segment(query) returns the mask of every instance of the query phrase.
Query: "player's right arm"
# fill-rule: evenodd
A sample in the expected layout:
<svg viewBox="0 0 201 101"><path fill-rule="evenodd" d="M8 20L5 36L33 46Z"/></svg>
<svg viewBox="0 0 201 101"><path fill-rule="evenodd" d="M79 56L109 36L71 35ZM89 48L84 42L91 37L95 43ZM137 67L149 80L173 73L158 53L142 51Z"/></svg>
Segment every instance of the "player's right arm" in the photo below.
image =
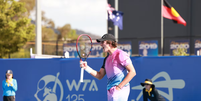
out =
<svg viewBox="0 0 201 101"><path fill-rule="evenodd" d="M108 54L104 59L103 64L100 70L98 71L94 70L86 64L88 63L86 62L82 62L81 60L80 67L85 69L85 71L86 71L94 77L98 79L99 80L100 80L104 77L106 73L105 68L105 62L108 56Z"/></svg>
<svg viewBox="0 0 201 101"><path fill-rule="evenodd" d="M90 74L99 80L100 80L104 77L106 73L104 68L101 68L99 71L95 71L95 70L92 72Z"/></svg>
<svg viewBox="0 0 201 101"><path fill-rule="evenodd" d="M94 77L98 79L99 80L100 80L104 77L106 73L104 68L102 68L98 71L97 71L93 69L87 65L87 62L80 62L80 67L85 69L85 71L86 71Z"/></svg>

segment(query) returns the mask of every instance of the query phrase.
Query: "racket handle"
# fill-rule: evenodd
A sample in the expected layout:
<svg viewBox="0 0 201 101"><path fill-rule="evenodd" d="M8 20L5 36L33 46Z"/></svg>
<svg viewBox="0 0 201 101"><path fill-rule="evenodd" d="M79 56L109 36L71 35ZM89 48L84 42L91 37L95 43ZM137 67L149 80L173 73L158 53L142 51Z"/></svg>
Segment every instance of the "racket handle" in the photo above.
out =
<svg viewBox="0 0 201 101"><path fill-rule="evenodd" d="M84 70L84 68L81 68L80 77L80 82L83 82Z"/></svg>

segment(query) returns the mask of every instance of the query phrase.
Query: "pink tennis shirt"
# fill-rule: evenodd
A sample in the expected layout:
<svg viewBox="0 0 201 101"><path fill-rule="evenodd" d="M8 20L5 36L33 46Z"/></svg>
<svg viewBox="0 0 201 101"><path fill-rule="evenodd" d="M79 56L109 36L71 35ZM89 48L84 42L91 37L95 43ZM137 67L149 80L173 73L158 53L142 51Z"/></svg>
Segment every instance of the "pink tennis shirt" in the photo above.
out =
<svg viewBox="0 0 201 101"><path fill-rule="evenodd" d="M105 68L108 81L107 86L108 91L111 87L112 87L120 84L126 76L127 74L127 69L125 67L130 64L132 64L132 62L128 54L125 52L119 49L115 50L112 54L112 55L107 56L104 60L104 63L102 68ZM129 84L128 82L125 86L129 85Z"/></svg>

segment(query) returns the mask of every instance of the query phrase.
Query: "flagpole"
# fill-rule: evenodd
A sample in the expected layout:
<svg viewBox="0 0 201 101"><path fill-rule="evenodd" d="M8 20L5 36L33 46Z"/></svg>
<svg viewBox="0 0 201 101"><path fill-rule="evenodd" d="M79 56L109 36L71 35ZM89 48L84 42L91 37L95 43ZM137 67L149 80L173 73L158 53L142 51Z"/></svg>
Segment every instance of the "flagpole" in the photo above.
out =
<svg viewBox="0 0 201 101"><path fill-rule="evenodd" d="M107 28L106 26L106 32L109 33L108 29L109 31L108 20L108 13L107 9L108 5L108 0L106 0L106 4L105 2L106 6L106 24Z"/></svg>
<svg viewBox="0 0 201 101"><path fill-rule="evenodd" d="M164 38L163 25L163 14L162 16L163 10L163 0L161 0L161 56L164 56Z"/></svg>
<svg viewBox="0 0 201 101"><path fill-rule="evenodd" d="M115 25L115 38L118 43L118 27L119 26ZM115 10L118 11L118 0L115 0Z"/></svg>
<svg viewBox="0 0 201 101"><path fill-rule="evenodd" d="M42 53L42 38L41 31L42 33L41 28L41 0L36 0L36 43L35 47L36 53L37 55L41 55Z"/></svg>

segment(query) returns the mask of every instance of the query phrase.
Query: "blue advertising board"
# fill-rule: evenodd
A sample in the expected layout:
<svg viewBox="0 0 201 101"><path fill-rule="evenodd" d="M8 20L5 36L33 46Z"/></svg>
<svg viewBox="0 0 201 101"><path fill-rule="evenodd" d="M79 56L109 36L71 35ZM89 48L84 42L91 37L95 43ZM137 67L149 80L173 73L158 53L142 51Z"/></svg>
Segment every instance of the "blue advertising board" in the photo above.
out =
<svg viewBox="0 0 201 101"><path fill-rule="evenodd" d="M80 73L79 60L78 58L69 58L65 59L0 59L1 68L0 73L1 74L0 79L2 82L5 78L5 72L9 69L13 70L14 77L17 81L18 85L18 89L16 93L16 101L107 101L107 92L106 90L107 80L106 76L101 80L96 79L86 72L84 74L84 82L82 83L79 82ZM130 85L130 95L128 101L143 101L142 92L143 87L139 84L147 78L151 79L155 85L159 93L168 101L201 101L200 93L201 85L200 74L201 69L200 66L201 57L199 56L179 57L170 56L168 57L131 57L134 66L136 71L136 76L131 80ZM89 66L98 71L101 67L104 58L88 58L87 61ZM3 91L0 94L2 96Z"/></svg>
<svg viewBox="0 0 201 101"><path fill-rule="evenodd" d="M201 55L201 39L196 39L195 42L195 48L194 46L195 55Z"/></svg>
<svg viewBox="0 0 201 101"><path fill-rule="evenodd" d="M158 41L156 40L152 40L150 41L139 41L139 55L142 56L158 56Z"/></svg>
<svg viewBox="0 0 201 101"><path fill-rule="evenodd" d="M188 56L190 53L190 47L189 40L171 40L170 43L170 55L175 56Z"/></svg>

